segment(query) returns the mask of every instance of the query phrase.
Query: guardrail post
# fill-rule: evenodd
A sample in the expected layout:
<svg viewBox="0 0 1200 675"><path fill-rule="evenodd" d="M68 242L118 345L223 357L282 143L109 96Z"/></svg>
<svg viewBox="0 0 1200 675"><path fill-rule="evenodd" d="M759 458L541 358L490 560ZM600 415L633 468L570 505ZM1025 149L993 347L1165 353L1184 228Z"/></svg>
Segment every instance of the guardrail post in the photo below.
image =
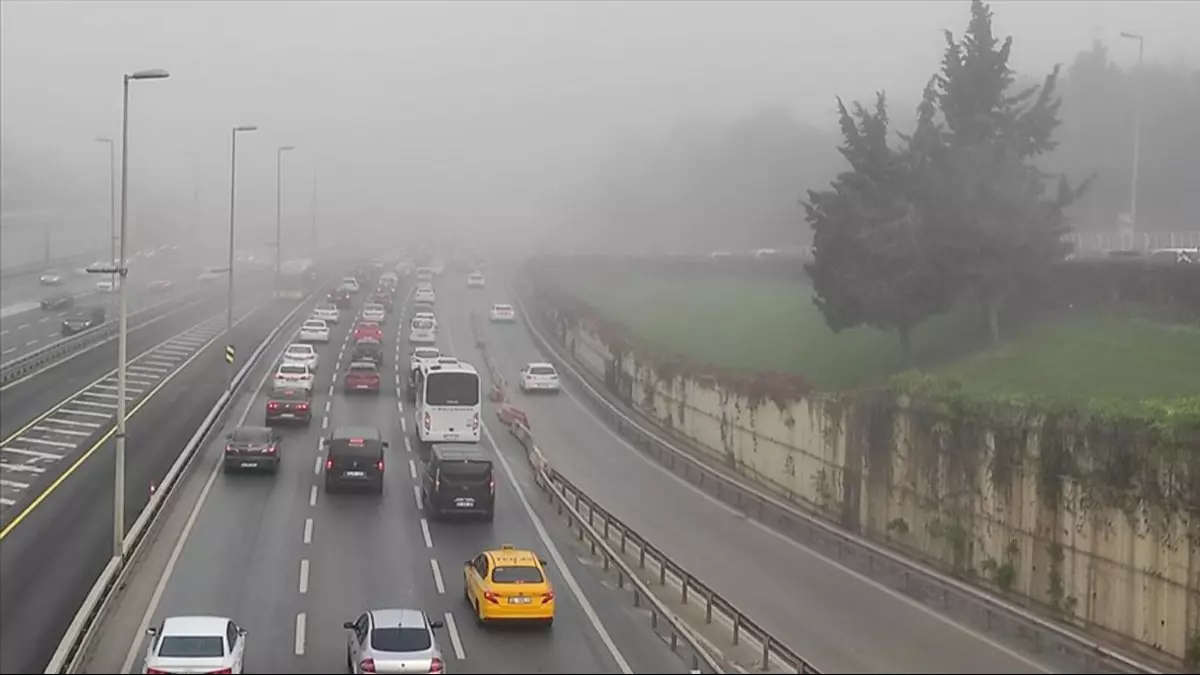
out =
<svg viewBox="0 0 1200 675"><path fill-rule="evenodd" d="M682 604L687 605L689 598L689 584L690 576L685 574L682 581L681 586L681 600Z"/></svg>
<svg viewBox="0 0 1200 675"><path fill-rule="evenodd" d="M660 561L659 581L660 585L665 586L666 584L666 579L667 565L665 559ZM681 583L686 584L686 575Z"/></svg>
<svg viewBox="0 0 1200 675"><path fill-rule="evenodd" d="M620 544L620 550L622 554L627 554L627 532L623 527L621 531Z"/></svg>
<svg viewBox="0 0 1200 675"><path fill-rule="evenodd" d="M639 568L644 569L646 565L646 547L643 541L640 547L639 552Z"/></svg>
<svg viewBox="0 0 1200 675"><path fill-rule="evenodd" d="M705 624L712 624L713 614L713 594L711 591L705 595Z"/></svg>
<svg viewBox="0 0 1200 675"><path fill-rule="evenodd" d="M736 646L736 645L740 644L741 620L741 616L740 612L734 611L732 621L732 644Z"/></svg>
<svg viewBox="0 0 1200 675"><path fill-rule="evenodd" d="M772 638L767 634L762 641L762 650L761 654L762 664L761 671L765 672L769 671L770 665L770 649Z"/></svg>

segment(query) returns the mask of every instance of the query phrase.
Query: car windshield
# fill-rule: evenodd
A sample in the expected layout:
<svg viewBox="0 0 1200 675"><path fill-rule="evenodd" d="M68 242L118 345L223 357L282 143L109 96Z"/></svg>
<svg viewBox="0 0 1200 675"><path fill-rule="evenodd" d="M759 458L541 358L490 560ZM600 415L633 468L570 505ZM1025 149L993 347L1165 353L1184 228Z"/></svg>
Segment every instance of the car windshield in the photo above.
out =
<svg viewBox="0 0 1200 675"><path fill-rule="evenodd" d="M494 311L512 311L512 307L509 305L495 305L493 308Z"/></svg>
<svg viewBox="0 0 1200 675"><path fill-rule="evenodd" d="M476 406L479 402L479 379L477 374L469 372L432 372L426 377L425 394L425 402L432 406Z"/></svg>
<svg viewBox="0 0 1200 675"><path fill-rule="evenodd" d="M270 437L270 431L263 428L239 428L234 431L232 439L234 442L245 443L264 443L268 441Z"/></svg>
<svg viewBox="0 0 1200 675"><path fill-rule="evenodd" d="M304 324L304 328L309 329L325 329L326 325L321 321L308 321Z"/></svg>
<svg viewBox="0 0 1200 675"><path fill-rule="evenodd" d="M291 355L308 356L313 354L313 348L308 345L293 345L288 347L287 353Z"/></svg>
<svg viewBox="0 0 1200 675"><path fill-rule="evenodd" d="M416 359L433 359L439 357L440 353L438 349L418 349L413 352Z"/></svg>
<svg viewBox="0 0 1200 675"><path fill-rule="evenodd" d="M554 368L549 366L534 366L529 369L530 374L535 375L556 375L556 372Z"/></svg>
<svg viewBox="0 0 1200 675"><path fill-rule="evenodd" d="M290 389L278 390L272 393L271 398L274 400L306 400L307 394L304 390Z"/></svg>
<svg viewBox="0 0 1200 675"><path fill-rule="evenodd" d="M364 309L364 311L371 312L380 312L384 309L382 305L378 304L367 304Z"/></svg>
<svg viewBox="0 0 1200 675"><path fill-rule="evenodd" d="M371 634L371 646L373 650L395 653L408 653L428 650L432 647L432 643L429 633L425 628L403 627L375 628Z"/></svg>
<svg viewBox="0 0 1200 675"><path fill-rule="evenodd" d="M376 367L374 363L368 362L355 362L350 364L349 369L352 371L356 371L360 373L372 373L376 371Z"/></svg>
<svg viewBox="0 0 1200 675"><path fill-rule="evenodd" d="M498 566L493 570L492 577L493 582L500 584L514 584L541 583L545 580L542 573L538 568L530 566Z"/></svg>
<svg viewBox="0 0 1200 675"><path fill-rule="evenodd" d="M307 367L299 364L286 364L280 367L279 372L283 374L294 375L300 374L301 375L307 373Z"/></svg>
<svg viewBox="0 0 1200 675"><path fill-rule="evenodd" d="M425 319L415 319L412 323L412 328L415 330L427 330L433 327L432 321Z"/></svg>
<svg viewBox="0 0 1200 675"><path fill-rule="evenodd" d="M158 656L166 658L219 658L224 656L224 638L219 636L163 636L160 641Z"/></svg>

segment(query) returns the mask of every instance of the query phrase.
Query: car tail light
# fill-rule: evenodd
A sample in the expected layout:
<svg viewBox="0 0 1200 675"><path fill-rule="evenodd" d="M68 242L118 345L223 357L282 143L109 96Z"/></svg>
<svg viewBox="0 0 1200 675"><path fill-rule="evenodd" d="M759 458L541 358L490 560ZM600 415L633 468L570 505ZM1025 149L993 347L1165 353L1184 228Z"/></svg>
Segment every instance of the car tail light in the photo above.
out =
<svg viewBox="0 0 1200 675"><path fill-rule="evenodd" d="M329 470L333 469L334 463L332 459L331 458L326 460L325 466L325 470Z"/></svg>
<svg viewBox="0 0 1200 675"><path fill-rule="evenodd" d="M429 673L444 673L444 665L441 659L437 657L432 657Z"/></svg>
<svg viewBox="0 0 1200 675"><path fill-rule="evenodd" d="M277 450L277 446L274 444L272 444L268 446L267 451L269 454L274 454Z"/></svg>
<svg viewBox="0 0 1200 675"><path fill-rule="evenodd" d="M378 461L376 465L379 472L384 472L385 466L384 459L383 461L382 459Z"/></svg>
<svg viewBox="0 0 1200 675"><path fill-rule="evenodd" d="M376 672L374 660L369 658L362 660L359 664L359 670L364 673L374 673Z"/></svg>
<svg viewBox="0 0 1200 675"><path fill-rule="evenodd" d="M300 403L296 404L296 409L301 411L308 410L309 408L309 404L307 403Z"/></svg>
<svg viewBox="0 0 1200 675"><path fill-rule="evenodd" d="M499 604L499 594L493 591L484 591L483 596L487 601L495 604Z"/></svg>
<svg viewBox="0 0 1200 675"><path fill-rule="evenodd" d="M272 401L268 403L268 409L271 410L277 410L279 407L279 403L274 401Z"/></svg>
<svg viewBox="0 0 1200 675"><path fill-rule="evenodd" d="M230 453L234 451L233 445L229 444L228 443L225 447L225 451L226 453Z"/></svg>
<svg viewBox="0 0 1200 675"><path fill-rule="evenodd" d="M423 427L428 431L431 427L431 414L428 412L426 412L423 417Z"/></svg>
<svg viewBox="0 0 1200 675"><path fill-rule="evenodd" d="M489 479L489 492L494 495L495 491L495 482L494 477Z"/></svg>
<svg viewBox="0 0 1200 675"><path fill-rule="evenodd" d="M555 597L553 591L548 591L541 594L542 604L546 604L553 601Z"/></svg>
<svg viewBox="0 0 1200 675"><path fill-rule="evenodd" d="M146 673L152 675L164 675L168 672L153 668L147 668Z"/></svg>
<svg viewBox="0 0 1200 675"><path fill-rule="evenodd" d="M479 413L474 413L472 420L472 428L475 432L479 430L480 418Z"/></svg>

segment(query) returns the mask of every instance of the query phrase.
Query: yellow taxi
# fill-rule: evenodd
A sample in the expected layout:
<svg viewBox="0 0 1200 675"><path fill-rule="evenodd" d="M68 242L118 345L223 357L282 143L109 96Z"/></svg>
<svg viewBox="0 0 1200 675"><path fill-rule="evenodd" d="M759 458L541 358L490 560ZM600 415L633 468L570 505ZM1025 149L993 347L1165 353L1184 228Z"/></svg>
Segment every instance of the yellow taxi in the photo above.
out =
<svg viewBox="0 0 1200 675"><path fill-rule="evenodd" d="M555 595L550 581L545 572L546 563L531 551L517 549L510 545L505 545L499 550L485 551L464 563L464 593L466 601L472 608L480 624L495 621L532 621L551 626L555 612Z"/></svg>

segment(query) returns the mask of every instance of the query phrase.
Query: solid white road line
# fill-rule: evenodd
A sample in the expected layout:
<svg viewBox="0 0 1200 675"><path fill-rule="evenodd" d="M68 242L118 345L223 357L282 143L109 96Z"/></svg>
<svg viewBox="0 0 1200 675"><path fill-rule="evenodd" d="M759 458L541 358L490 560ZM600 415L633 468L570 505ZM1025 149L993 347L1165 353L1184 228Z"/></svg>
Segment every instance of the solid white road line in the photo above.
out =
<svg viewBox="0 0 1200 675"><path fill-rule="evenodd" d="M449 635L453 650L456 656L460 661L465 660L466 656L463 647L462 641L460 636L452 612L446 612L444 619L446 628Z"/></svg>
<svg viewBox="0 0 1200 675"><path fill-rule="evenodd" d="M420 525L424 541L427 548L432 548L433 545L427 520L423 516L420 520Z"/></svg>
<svg viewBox="0 0 1200 675"><path fill-rule="evenodd" d="M410 475L412 479L416 479L417 475L417 471L415 461L411 459L409 461Z"/></svg>
<svg viewBox="0 0 1200 675"><path fill-rule="evenodd" d="M430 561L431 569L434 577L435 585L439 594L445 594L445 587L439 564L437 559L431 558Z"/></svg>

